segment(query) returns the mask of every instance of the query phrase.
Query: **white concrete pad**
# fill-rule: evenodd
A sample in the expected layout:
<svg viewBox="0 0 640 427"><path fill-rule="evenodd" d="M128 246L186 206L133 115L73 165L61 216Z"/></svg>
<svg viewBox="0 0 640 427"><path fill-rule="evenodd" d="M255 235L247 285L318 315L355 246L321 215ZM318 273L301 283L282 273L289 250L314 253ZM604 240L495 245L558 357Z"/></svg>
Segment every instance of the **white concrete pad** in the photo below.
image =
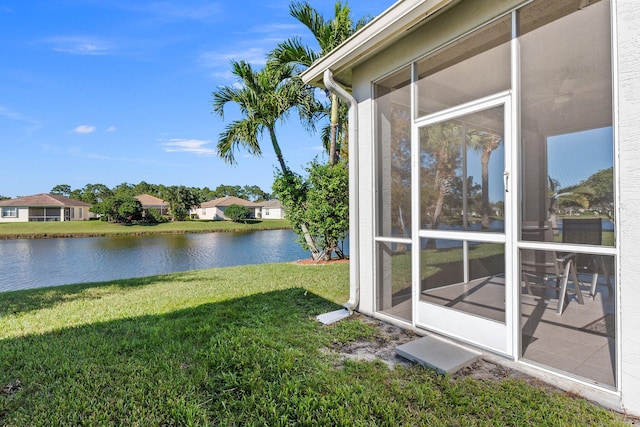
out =
<svg viewBox="0 0 640 427"><path fill-rule="evenodd" d="M441 373L454 373L480 359L482 353L467 348L438 338L433 336L426 336L417 340L398 346L395 350L398 355L427 367L435 369Z"/></svg>
<svg viewBox="0 0 640 427"><path fill-rule="evenodd" d="M341 309L327 313L322 314L317 316L317 320L325 325L329 325L350 316L352 312L346 309Z"/></svg>

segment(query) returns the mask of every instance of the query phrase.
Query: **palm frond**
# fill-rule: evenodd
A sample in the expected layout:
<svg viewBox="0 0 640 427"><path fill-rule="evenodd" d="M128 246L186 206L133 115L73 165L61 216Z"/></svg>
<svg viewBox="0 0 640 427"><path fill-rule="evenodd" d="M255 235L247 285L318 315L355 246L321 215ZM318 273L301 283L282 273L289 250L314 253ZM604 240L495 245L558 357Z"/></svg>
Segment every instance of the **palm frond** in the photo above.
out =
<svg viewBox="0 0 640 427"><path fill-rule="evenodd" d="M357 20L354 26L354 30L357 31L359 30L369 23L372 19L370 16L366 16Z"/></svg>
<svg viewBox="0 0 640 427"><path fill-rule="evenodd" d="M559 202L567 203L577 205L585 209L589 208L590 204L590 201L593 197L594 193L593 189L588 186L584 185L577 185L568 187L558 190L554 197Z"/></svg>
<svg viewBox="0 0 640 427"><path fill-rule="evenodd" d="M326 25L325 18L313 8L312 8L308 2L293 1L289 8L291 16L295 18L309 29L316 39L319 39L324 32Z"/></svg>
<svg viewBox="0 0 640 427"><path fill-rule="evenodd" d="M267 64L261 70L255 70L247 61L231 61L231 71L237 79L237 84L220 87L213 95L213 111L223 117L225 105L230 102L238 106L243 118L230 124L219 136L218 147L218 155L229 163L235 163L235 151L241 148L255 156L260 156L262 152L258 140L259 135L267 128L283 171L287 169L280 151L275 132L275 123L287 119L292 109L296 109L303 125L310 130L314 130L317 120L328 114L328 107L315 98L315 88L304 84L298 76L301 69L308 67L319 58L333 49L349 37L370 19L363 18L354 23L348 5L339 0L335 3L334 18L327 20L306 1L294 1L290 4L290 14L308 28L316 39L320 48L319 53L303 44L301 38L295 37L280 43L269 55ZM345 127L339 124L346 123L347 106L340 104L336 145L347 147ZM323 130L323 139L325 146L329 146L328 130Z"/></svg>
<svg viewBox="0 0 640 427"><path fill-rule="evenodd" d="M258 142L258 135L264 127L246 119L234 121L227 126L224 131L220 133L217 146L218 155L226 162L230 164L236 164L235 155L235 151L241 147L245 149L251 156L262 157L262 151Z"/></svg>
<svg viewBox="0 0 640 427"><path fill-rule="evenodd" d="M326 153L330 153L329 152L331 141L330 142L331 129L330 124L326 124L322 129L321 134L321 139L322 145Z"/></svg>
<svg viewBox="0 0 640 427"><path fill-rule="evenodd" d="M270 60L278 64L293 64L304 69L308 67L319 58L319 55L307 46L303 45L301 40L298 36L280 43L278 45L269 55Z"/></svg>
<svg viewBox="0 0 640 427"><path fill-rule="evenodd" d="M224 119L224 109L225 105L229 102L233 102L238 96L237 89L231 86L220 87L217 91L213 93L213 111L219 115Z"/></svg>

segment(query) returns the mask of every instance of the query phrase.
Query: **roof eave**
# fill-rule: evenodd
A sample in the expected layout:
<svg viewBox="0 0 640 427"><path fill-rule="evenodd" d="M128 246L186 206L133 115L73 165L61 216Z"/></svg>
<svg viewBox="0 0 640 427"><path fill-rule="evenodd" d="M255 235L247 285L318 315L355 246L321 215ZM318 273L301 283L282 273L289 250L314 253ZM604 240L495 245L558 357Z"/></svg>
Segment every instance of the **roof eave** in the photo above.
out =
<svg viewBox="0 0 640 427"><path fill-rule="evenodd" d="M324 71L328 69L332 70L335 80L346 86L351 86L351 69L369 58L374 54L387 47L408 32L431 19L439 13L459 2L461 0L400 0L378 16L334 50L318 60L302 73L301 77L305 83L320 87L324 87L323 80Z"/></svg>

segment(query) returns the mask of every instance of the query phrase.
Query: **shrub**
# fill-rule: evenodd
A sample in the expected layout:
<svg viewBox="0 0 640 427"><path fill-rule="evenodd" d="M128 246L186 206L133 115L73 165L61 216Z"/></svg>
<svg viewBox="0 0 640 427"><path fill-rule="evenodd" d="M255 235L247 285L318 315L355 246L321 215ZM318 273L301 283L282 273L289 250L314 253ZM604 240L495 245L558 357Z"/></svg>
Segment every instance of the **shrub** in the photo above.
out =
<svg viewBox="0 0 640 427"><path fill-rule="evenodd" d="M236 222L246 221L250 216L250 210L246 206L236 205L238 204L233 204L229 206L224 210L224 216L229 219Z"/></svg>
<svg viewBox="0 0 640 427"><path fill-rule="evenodd" d="M303 177L292 172L277 174L272 189L286 209L287 217L290 221L302 247L310 250L315 258L314 250L319 254L324 254L325 259L330 259L334 251L341 258L345 257L340 248L340 244L345 238L349 228L348 195L348 168L344 161L339 162L335 165L321 164L314 160L307 169L308 177Z"/></svg>
<svg viewBox="0 0 640 427"><path fill-rule="evenodd" d="M139 201L133 196L126 194L118 194L114 196L106 198L103 201L96 204L89 210L99 215L105 220L116 222L129 222L140 219L142 215L142 207Z"/></svg>
<svg viewBox="0 0 640 427"><path fill-rule="evenodd" d="M144 222L150 223L152 224L165 222L166 221L161 214L159 210L154 208L150 208L150 209L144 211L143 214L143 218Z"/></svg>

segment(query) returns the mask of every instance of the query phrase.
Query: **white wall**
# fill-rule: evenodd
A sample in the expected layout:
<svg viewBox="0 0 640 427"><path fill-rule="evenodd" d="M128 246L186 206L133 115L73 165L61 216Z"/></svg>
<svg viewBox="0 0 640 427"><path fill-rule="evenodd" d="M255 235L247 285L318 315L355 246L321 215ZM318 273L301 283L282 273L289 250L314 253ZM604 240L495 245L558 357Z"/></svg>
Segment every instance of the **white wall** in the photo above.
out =
<svg viewBox="0 0 640 427"><path fill-rule="evenodd" d="M640 190L640 37L640 3L636 0L620 0L614 3L617 19L617 40L615 46L618 53L617 72L617 98L618 114L617 139L619 143L619 198L618 239L620 251L618 279L620 283L620 313L621 323L619 331L621 346L621 387L623 406L632 413L640 414L640 332L640 244Z"/></svg>
<svg viewBox="0 0 640 427"><path fill-rule="evenodd" d="M283 209L279 208L264 208L263 206L262 211L262 218L265 219L282 219L284 218L284 214Z"/></svg>
<svg viewBox="0 0 640 427"><path fill-rule="evenodd" d="M205 208L201 207L199 208L191 209L190 213L197 215L199 219L205 219L210 220L223 219L222 212L216 207L207 207Z"/></svg>
<svg viewBox="0 0 640 427"><path fill-rule="evenodd" d="M73 209L73 214L71 218L71 221L85 221L95 217L97 215L89 211L90 207L73 207L70 209Z"/></svg>

